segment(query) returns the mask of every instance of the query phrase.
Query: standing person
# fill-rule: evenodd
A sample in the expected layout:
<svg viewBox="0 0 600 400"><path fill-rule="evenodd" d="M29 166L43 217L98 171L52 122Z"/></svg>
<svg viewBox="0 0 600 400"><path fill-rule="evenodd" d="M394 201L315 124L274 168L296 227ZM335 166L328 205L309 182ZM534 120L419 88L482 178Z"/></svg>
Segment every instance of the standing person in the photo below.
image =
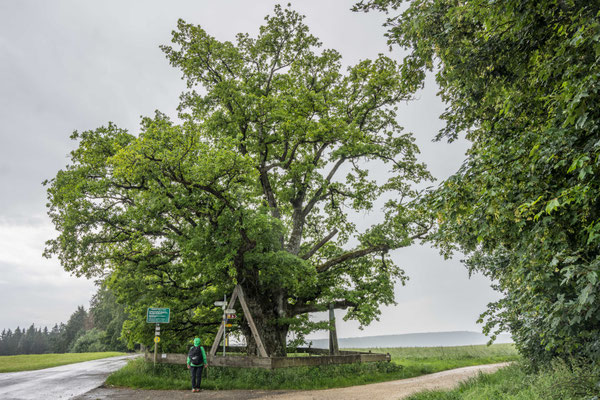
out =
<svg viewBox="0 0 600 400"><path fill-rule="evenodd" d="M204 366L208 367L204 348L200 346L201 342L200 338L194 338L194 346L191 347L188 353L187 362L187 366L191 373L192 392L200 392L202 373Z"/></svg>

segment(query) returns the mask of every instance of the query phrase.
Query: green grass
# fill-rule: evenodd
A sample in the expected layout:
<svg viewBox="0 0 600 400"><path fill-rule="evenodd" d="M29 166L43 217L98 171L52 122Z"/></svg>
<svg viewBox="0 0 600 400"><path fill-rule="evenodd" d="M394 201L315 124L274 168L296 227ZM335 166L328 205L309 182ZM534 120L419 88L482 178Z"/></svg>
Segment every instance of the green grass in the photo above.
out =
<svg viewBox="0 0 600 400"><path fill-rule="evenodd" d="M425 392L411 396L408 400L525 400L597 400L600 393L600 371L597 366L595 370L589 365L584 365L576 367L569 367L562 363L556 362L553 366L536 373L530 372L522 365L518 363L502 369L493 374L479 376L464 383L457 389L449 391L437 391Z"/></svg>
<svg viewBox="0 0 600 400"><path fill-rule="evenodd" d="M341 387L408 378L458 367L517 360L519 356L512 345L494 345L490 346L473 346L437 348L413 348L363 349L374 352L391 353L393 362L335 365L312 367L299 367L270 370L255 369L209 367L208 377L203 378L202 387L208 389L298 389L302 390ZM109 376L106 385L146 389L189 389L190 385L189 373L184 365L157 365L155 369L152 364L139 359L128 362L127 366Z"/></svg>
<svg viewBox="0 0 600 400"><path fill-rule="evenodd" d="M53 354L38 354L26 355L4 356L0 356L0 373L34 370L52 367L74 363L93 360L122 355L126 353L112 352L98 352L94 353L75 353Z"/></svg>
<svg viewBox="0 0 600 400"><path fill-rule="evenodd" d="M369 351L381 353L390 353L393 362L404 366L404 368L412 373L411 377L457 368L476 365L489 364L519 360L520 358L513 344L496 344L489 346L483 345L471 346L439 347L386 348L368 349L357 349L361 351Z"/></svg>
<svg viewBox="0 0 600 400"><path fill-rule="evenodd" d="M390 376L402 377L402 367L396 364L384 362L378 363L334 365L323 367L298 367L269 370L254 368L236 368L208 367L208 378L204 375L202 385L204 389L306 389L337 387L388 380ZM184 365L174 365L158 364L155 369L152 364L142 359L137 359L129 362L127 366L109 376L106 382L108 386L113 386L148 389L190 389L190 374Z"/></svg>

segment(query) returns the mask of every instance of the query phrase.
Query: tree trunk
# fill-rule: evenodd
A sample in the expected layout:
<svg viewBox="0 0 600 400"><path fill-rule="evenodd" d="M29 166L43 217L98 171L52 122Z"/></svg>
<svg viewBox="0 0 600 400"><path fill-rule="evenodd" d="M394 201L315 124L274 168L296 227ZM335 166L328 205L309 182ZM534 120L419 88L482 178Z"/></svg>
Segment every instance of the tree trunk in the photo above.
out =
<svg viewBox="0 0 600 400"><path fill-rule="evenodd" d="M286 342L289 325L285 324L277 323L279 317L282 316L281 309L282 302L274 300L272 297L267 295L257 296L249 290L244 289L246 301L256 327L268 356L286 356ZM256 341L245 318L241 328L246 339L247 347L247 352L249 356L254 356L258 354Z"/></svg>

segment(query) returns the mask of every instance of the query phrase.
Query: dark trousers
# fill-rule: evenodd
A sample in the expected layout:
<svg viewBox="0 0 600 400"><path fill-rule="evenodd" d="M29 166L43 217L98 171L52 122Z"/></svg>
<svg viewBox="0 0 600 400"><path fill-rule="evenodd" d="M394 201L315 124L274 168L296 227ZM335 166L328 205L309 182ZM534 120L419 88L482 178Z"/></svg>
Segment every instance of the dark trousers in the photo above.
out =
<svg viewBox="0 0 600 400"><path fill-rule="evenodd" d="M200 389L202 376L203 366L198 366L196 367L192 366L190 367L192 388L195 389Z"/></svg>

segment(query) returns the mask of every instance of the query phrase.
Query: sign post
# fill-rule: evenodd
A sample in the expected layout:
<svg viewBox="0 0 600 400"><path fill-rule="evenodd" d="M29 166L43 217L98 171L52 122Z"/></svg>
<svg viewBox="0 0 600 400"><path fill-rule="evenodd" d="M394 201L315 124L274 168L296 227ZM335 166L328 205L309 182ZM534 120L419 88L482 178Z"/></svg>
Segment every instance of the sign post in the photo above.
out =
<svg viewBox="0 0 600 400"><path fill-rule="evenodd" d="M227 322L231 318L236 318L237 316L235 315L236 311L235 309L227 308L227 297L228 296L224 295L224 301L218 301L214 302L214 305L222 308L223 312L222 324L223 334L223 356L227 355L226 354L226 346L228 345L227 328L233 326Z"/></svg>
<svg viewBox="0 0 600 400"><path fill-rule="evenodd" d="M155 323L154 351L154 355L153 359L155 367L157 358L157 347L160 340L160 323L170 323L170 308L159 308L151 307L147 309L147 323Z"/></svg>
<svg viewBox="0 0 600 400"><path fill-rule="evenodd" d="M226 315L224 312L223 317L223 327L224 331L223 346L223 356L227 355L226 354L227 331L226 326L227 328L227 322ZM227 304L227 297L228 296L224 295L224 299L223 303L226 304ZM226 305L223 305L222 309L225 311Z"/></svg>

